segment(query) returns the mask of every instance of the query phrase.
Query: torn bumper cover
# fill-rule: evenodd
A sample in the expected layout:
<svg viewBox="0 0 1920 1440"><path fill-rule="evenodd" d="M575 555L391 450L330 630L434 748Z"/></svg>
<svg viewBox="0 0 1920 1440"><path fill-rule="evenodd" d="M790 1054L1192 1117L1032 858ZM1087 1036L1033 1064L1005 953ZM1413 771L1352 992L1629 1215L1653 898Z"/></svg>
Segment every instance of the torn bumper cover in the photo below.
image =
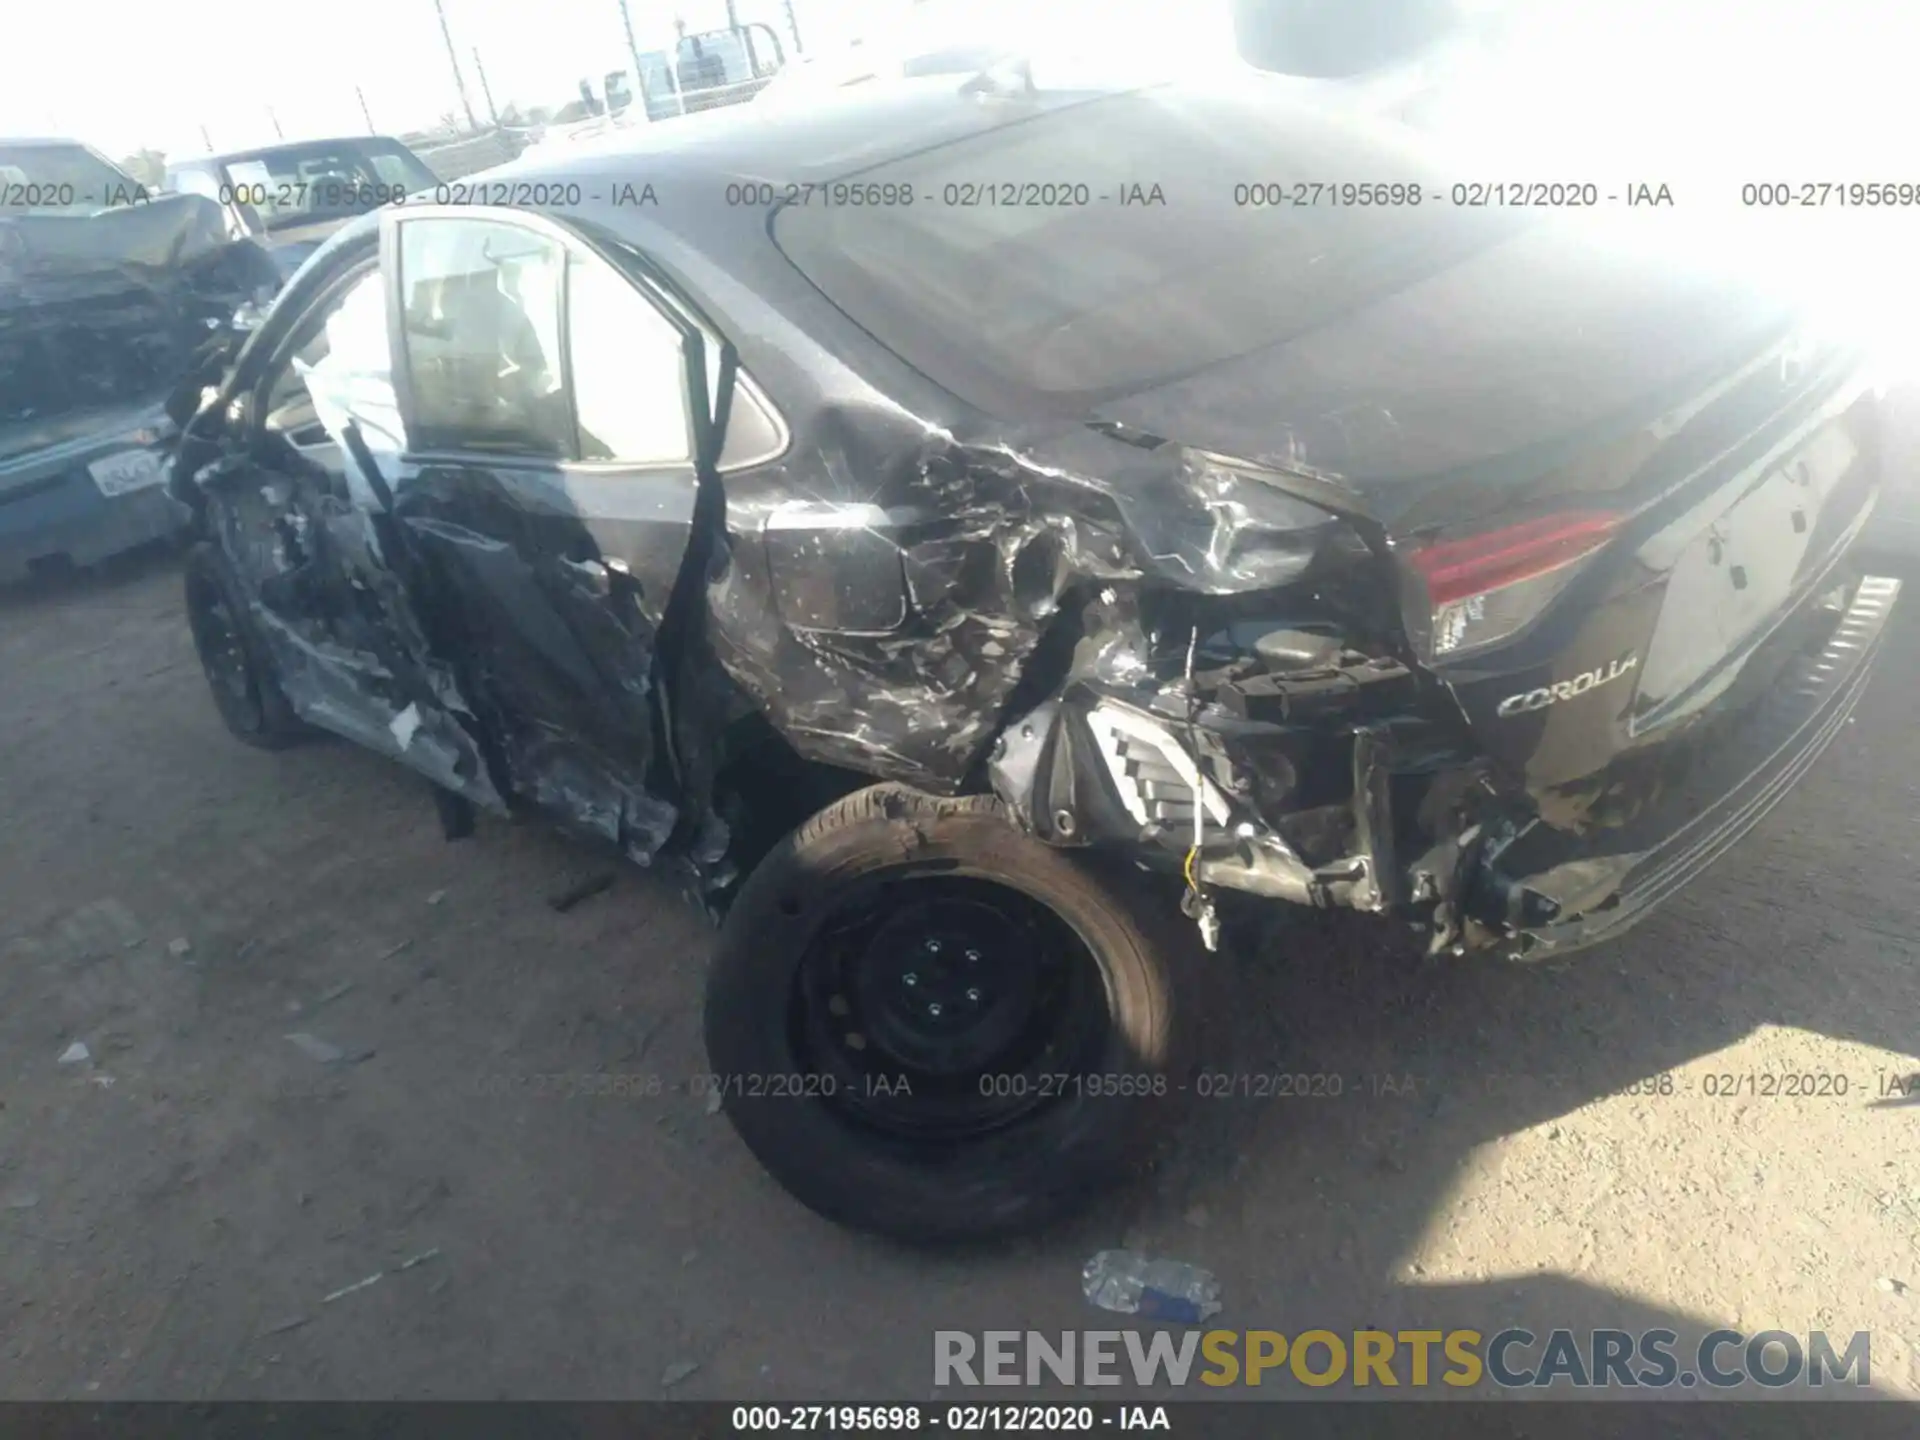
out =
<svg viewBox="0 0 1920 1440"><path fill-rule="evenodd" d="M1546 824L1527 793L1509 785L1445 728L1416 719L1422 679L1395 661L1378 659L1221 683L1123 686L1082 680L1014 722L996 744L989 762L990 781L1025 830L1055 846L1122 845L1184 872L1189 882L1312 907L1400 913L1428 925L1434 951L1490 950L1525 959L1568 953L1619 934L1721 856L1787 793L1842 728L1863 692L1901 584L1871 576L1850 588L1825 641L1794 656L1765 699L1689 754L1683 783L1664 787L1625 824L1579 833Z"/></svg>
<svg viewBox="0 0 1920 1440"><path fill-rule="evenodd" d="M1414 895L1434 900L1439 888L1425 868L1412 877L1400 857L1389 787L1397 766L1430 779L1430 728L1406 711L1387 713L1412 696L1413 676L1392 662L1373 662L1352 685L1356 702L1347 725L1337 731L1235 712L1216 701L1190 709L1179 690L1150 695L1096 682L1080 682L1015 723L996 744L988 765L991 782L1024 829L1055 846L1126 845L1181 872L1197 887L1214 886L1311 907L1386 912ZM1328 676L1302 677L1310 685Z"/></svg>
<svg viewBox="0 0 1920 1440"><path fill-rule="evenodd" d="M1864 690L1902 585L1895 579L1871 576L1859 584L1825 644L1796 658L1768 695L1659 803L1597 844L1582 845L1537 820L1490 837L1480 853L1465 907L1488 930L1518 932L1522 954L1545 956L1579 949L1621 932L1715 861L1781 800L1845 726Z"/></svg>

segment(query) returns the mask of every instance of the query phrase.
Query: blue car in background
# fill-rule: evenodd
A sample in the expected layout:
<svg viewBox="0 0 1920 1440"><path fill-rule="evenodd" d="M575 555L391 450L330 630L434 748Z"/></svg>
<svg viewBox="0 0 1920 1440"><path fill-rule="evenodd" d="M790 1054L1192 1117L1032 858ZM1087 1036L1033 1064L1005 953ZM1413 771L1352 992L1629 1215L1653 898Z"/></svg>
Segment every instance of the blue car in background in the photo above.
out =
<svg viewBox="0 0 1920 1440"><path fill-rule="evenodd" d="M234 348L239 311L277 289L277 273L262 249L230 240L218 207L196 196L154 196L100 155L75 140L0 140L0 584L12 584L39 572L82 567L176 532L186 517L164 490L165 464L179 425Z"/></svg>

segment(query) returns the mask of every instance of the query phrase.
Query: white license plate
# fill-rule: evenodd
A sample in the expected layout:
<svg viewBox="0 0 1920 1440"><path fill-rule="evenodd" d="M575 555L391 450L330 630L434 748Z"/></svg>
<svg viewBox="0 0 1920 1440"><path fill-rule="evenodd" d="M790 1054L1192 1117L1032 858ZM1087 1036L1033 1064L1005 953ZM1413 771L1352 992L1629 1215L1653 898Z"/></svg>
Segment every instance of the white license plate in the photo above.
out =
<svg viewBox="0 0 1920 1440"><path fill-rule="evenodd" d="M90 463L89 470L96 485L104 496L114 497L161 483L166 476L160 457L149 451L135 450L109 456Z"/></svg>

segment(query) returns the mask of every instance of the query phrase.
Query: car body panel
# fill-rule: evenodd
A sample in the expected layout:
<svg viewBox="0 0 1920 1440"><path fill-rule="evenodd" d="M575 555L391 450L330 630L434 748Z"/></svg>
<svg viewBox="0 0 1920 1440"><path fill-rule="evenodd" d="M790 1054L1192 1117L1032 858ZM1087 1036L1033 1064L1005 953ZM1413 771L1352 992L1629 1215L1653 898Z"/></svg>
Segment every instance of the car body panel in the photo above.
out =
<svg viewBox="0 0 1920 1440"><path fill-rule="evenodd" d="M949 328L911 329L919 297L874 311L815 247L803 257L727 186L848 180L997 131L1059 122L1106 134L1100 92L983 92L934 77L770 118L747 106L638 141L496 172L579 200L536 221L619 263L683 317L696 419L712 428L682 489L490 465L400 464L373 524L427 670L450 678L444 713L474 738L497 797L532 799L648 858L672 851L716 886L730 873L714 784L737 719L756 714L802 759L951 795L993 786L1030 831L1054 845L1123 844L1206 885L1375 911L1415 908L1441 945L1503 944L1577 917L1527 895L1529 875L1482 883L1522 836L1551 833L1596 854L1594 836L1659 812L1662 795L1868 596L1845 566L1877 487L1878 443L1855 356L1809 343L1787 315L1735 288L1506 223L1441 225L1449 243L1415 252L1390 220L1357 228L1380 249L1316 272L1261 313L1293 317L1269 343L1197 365L1173 337L1154 383L1037 390L936 356ZM1419 549L1572 507L1607 511L1606 539L1519 630L1456 660L1438 647L1419 585ZM1150 100L1145 113L1209 121L1237 106L1404 176L1416 157L1367 119L1304 112L1281 86ZM785 441L756 462L722 467L738 366L779 412ZM218 450L219 413L248 382L245 354L181 470L190 491ZM337 265L322 250L281 305L299 309ZM1782 766L1754 763L1763 796L1819 746L1808 741ZM1579 904L1614 904L1631 866L1614 865ZM1131 241L1117 220L1104 244L1124 261ZM1835 652L1862 675L1871 646Z"/></svg>
<svg viewBox="0 0 1920 1440"><path fill-rule="evenodd" d="M1861 148L1912 128L1902 88L1876 83L1852 65L1887 23L1869 7L1780 15L1781 24L1735 34L1701 14L1679 21L1656 47L1634 42L1656 11L1610 14L1502 1L1388 0L1356 6L1315 0L1235 4L1239 56L1256 67L1292 77L1321 104L1394 117L1478 156L1485 175L1662 175L1684 194L1690 221L1701 220L1702 188L1722 190L1727 217L1713 258L1772 268L1783 278L1838 297L1841 322L1864 337L1872 331L1895 384L1913 390L1905 250L1876 215L1839 206L1801 207L1793 243L1736 202L1727 177L1769 172L1783 154L1822 155L1844 141L1863 169ZM1915 401L1896 392L1887 396L1885 491L1861 543L1873 553L1908 562L1920 555L1920 437L1910 418ZM1818 71L1847 76L1785 110L1738 77ZM1722 117L1718 126L1698 126L1693 118L1710 111Z"/></svg>
<svg viewBox="0 0 1920 1440"><path fill-rule="evenodd" d="M1361 515L1395 551L1578 504L1622 516L1622 533L1565 597L1489 656L1433 664L1487 752L1573 824L1619 779L1618 761L1704 719L1763 653L1762 632L1804 602L1861 530L1878 481L1871 417L1854 408L1870 388L1862 355L1802 334L1786 305L1746 285L1574 224L1468 221L1424 206L1359 213L1316 227L1247 222L1220 177L1214 194L1179 192L1180 208L1128 220L1091 206L1043 230L1031 223L1003 247L1030 289L1012 292L1036 309L1081 269L1101 227L1116 227L1106 248L1139 247L1132 284L1162 288L1128 301L1154 323L1111 321L1075 340L1078 313L1014 341L1029 357L982 367L952 329L969 297L991 292L996 221L942 213L938 228L967 231L950 266L929 256L918 269L939 299L924 302L879 271L862 287L861 248L886 259L935 240L909 208L837 224L838 212L800 213L802 245L782 216L773 236L858 322L997 413L1057 403L1130 430L1246 459L1302 498ZM1432 160L1363 120L1303 108L1284 84L1254 102L1229 94L1095 104L1064 122L1109 136L1142 123L1212 136L1240 104L1305 148L1381 153L1375 173L1421 177ZM1505 700L1631 661L1640 667L1624 686L1523 717L1497 713ZM1020 181L1036 161L993 136L955 172L989 171ZM918 155L861 172L881 184L949 168ZM1279 283L1289 265L1314 278L1284 294L1259 293L1255 282ZM1151 174L1138 145L1123 145L1110 187L1124 168ZM1278 342L1241 353L1257 311ZM1110 398L1133 377L1171 369L1178 378ZM1044 232L1061 257L1057 273L1032 259ZM1227 350L1230 358L1194 365L1192 340ZM1176 327L1169 306L1214 307ZM1183 583L1215 586L1225 577L1191 569ZM1233 226L1261 247L1245 262ZM1342 168L1295 161L1302 174Z"/></svg>
<svg viewBox="0 0 1920 1440"><path fill-rule="evenodd" d="M1627 517L1617 538L1530 627L1489 655L1435 664L1491 755L1506 761L1540 795L1563 793L1579 813L1618 776L1616 765L1642 750L1671 743L1679 731L1714 720L1716 710L1747 704L1770 659L1763 643L1774 628L1808 602L1854 544L1872 512L1879 481L1874 401L1843 354L1808 388L1778 384L1778 369L1761 366L1749 383L1668 430L1657 420L1623 441L1617 454L1631 458L1600 492ZM1565 703L1501 712L1508 699L1615 665L1632 667L1621 683Z"/></svg>
<svg viewBox="0 0 1920 1440"><path fill-rule="evenodd" d="M1567 953L1621 932L1726 851L1778 802L1834 739L1860 699L1901 588L1897 580L1877 576L1863 582L1829 611L1838 617L1819 645L1797 647L1773 674L1774 684L1720 734L1714 749L1641 811L1596 837L1573 843L1566 833L1538 822L1501 836L1489 847L1473 883L1478 893L1466 906L1485 922L1516 929L1523 952L1539 957Z"/></svg>
<svg viewBox="0 0 1920 1440"><path fill-rule="evenodd" d="M175 482L175 489L202 507L256 601L252 613L272 645L288 699L301 718L398 758L444 789L497 812L521 802L542 808L648 862L669 842L681 812L658 792L654 648L691 541L698 490L697 464L556 463L412 450L404 436L414 399L402 368L383 398L349 382L336 392L312 387L306 413L266 415L295 435L324 430L271 463L233 451ZM279 367L295 323L371 272L393 276L401 225L469 218L468 208L415 207L348 225L302 273L287 304L240 355L225 403L256 388ZM533 215L503 218L576 247L579 238ZM685 364L705 374L698 327L682 321ZM387 343L398 348L402 311L397 288L388 284ZM357 594L357 614L339 606L341 584ZM338 474L332 487L310 465Z"/></svg>
<svg viewBox="0 0 1920 1440"><path fill-rule="evenodd" d="M1173 439L1205 435L1208 446L1280 466L1341 477L1381 518L1407 530L1481 506L1490 514L1525 496L1562 453L1592 449L1601 428L1659 416L1787 336L1790 313L1736 285L1609 251L1568 226L1541 222L1408 285L1340 308L1336 324L1320 323L1289 342L1102 407L1102 416Z"/></svg>
<svg viewBox="0 0 1920 1440"><path fill-rule="evenodd" d="M650 695L656 626L639 600L657 593L628 567L632 556L650 578L661 570L648 560L680 560L680 549L664 555L653 530L660 515L650 499L623 492L604 511L593 506L611 491L591 486L584 495L558 474L463 465L409 468L395 488L395 517L417 562L434 568L438 599L461 613L468 686L514 720L501 726L501 759L517 794L565 815L645 861L666 844L678 812L649 793L646 782L655 747ZM666 526L684 537L691 517L691 474L680 477L688 498L684 516ZM634 518L629 502L638 499L645 513Z"/></svg>

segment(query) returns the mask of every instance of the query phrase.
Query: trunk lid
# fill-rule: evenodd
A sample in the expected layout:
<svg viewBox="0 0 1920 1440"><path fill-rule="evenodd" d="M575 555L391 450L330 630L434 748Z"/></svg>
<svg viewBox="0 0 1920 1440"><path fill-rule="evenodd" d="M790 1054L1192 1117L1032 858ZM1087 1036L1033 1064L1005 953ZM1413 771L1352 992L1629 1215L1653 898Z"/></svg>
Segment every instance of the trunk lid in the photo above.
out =
<svg viewBox="0 0 1920 1440"><path fill-rule="evenodd" d="M1202 447L1337 480L1377 519L1398 533L1478 518L1539 494L1543 475L1709 389L1790 333L1794 320L1788 308L1740 284L1606 244L1559 225L1538 225L1385 295L1363 298L1284 342L1210 367L1170 384L1103 405L1098 417Z"/></svg>
<svg viewBox="0 0 1920 1440"><path fill-rule="evenodd" d="M1378 526L1395 559L1411 643L1459 702L1478 739L1561 821L1594 820L1602 793L1630 806L1644 782L1621 783L1628 770L1681 736L1733 722L1809 638L1810 617L1872 505L1879 475L1873 409L1857 354L1798 330L1791 311L1741 284L1539 227L1274 347L1102 408L1101 418L1195 445L1299 475L1307 498L1339 497Z"/></svg>

